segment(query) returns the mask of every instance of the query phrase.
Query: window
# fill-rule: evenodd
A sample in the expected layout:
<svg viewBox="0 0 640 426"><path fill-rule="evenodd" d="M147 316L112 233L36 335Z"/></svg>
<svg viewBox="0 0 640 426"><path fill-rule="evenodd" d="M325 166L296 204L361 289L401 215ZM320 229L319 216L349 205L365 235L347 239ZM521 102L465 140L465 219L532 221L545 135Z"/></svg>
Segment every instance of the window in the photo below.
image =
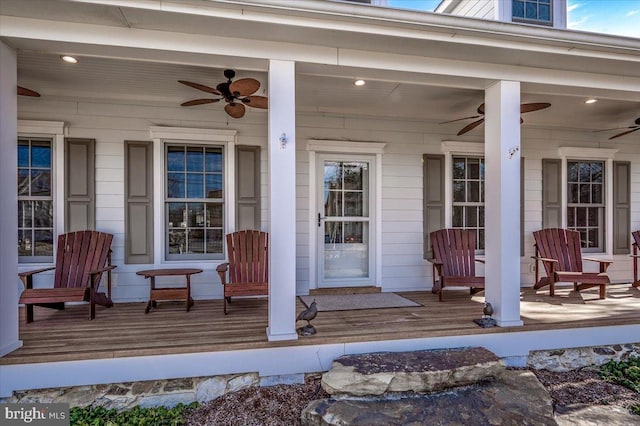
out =
<svg viewBox="0 0 640 426"><path fill-rule="evenodd" d="M552 9L551 0L513 0L512 7L512 15L514 21L520 21L545 24L552 24Z"/></svg>
<svg viewBox="0 0 640 426"><path fill-rule="evenodd" d="M52 140L44 138L18 138L18 155L17 170L18 184L17 188L18 198L18 254L20 262L51 262L53 258L53 242L54 228L52 178Z"/></svg>
<svg viewBox="0 0 640 426"><path fill-rule="evenodd" d="M224 186L223 147L210 145L189 145L167 144L165 148L166 180L165 197L166 239L166 256L167 260L223 259L224 211Z"/></svg>
<svg viewBox="0 0 640 426"><path fill-rule="evenodd" d="M603 161L583 161L567 160L567 227L580 232L581 238L581 244L584 249L594 249L590 251L604 251L603 237L605 212L604 185L605 166Z"/></svg>
<svg viewBox="0 0 640 426"><path fill-rule="evenodd" d="M484 250L484 191L485 165L483 157L472 157L454 156L452 160L453 167L452 174L453 179L452 190L452 227L473 230L476 232L476 249L480 250Z"/></svg>

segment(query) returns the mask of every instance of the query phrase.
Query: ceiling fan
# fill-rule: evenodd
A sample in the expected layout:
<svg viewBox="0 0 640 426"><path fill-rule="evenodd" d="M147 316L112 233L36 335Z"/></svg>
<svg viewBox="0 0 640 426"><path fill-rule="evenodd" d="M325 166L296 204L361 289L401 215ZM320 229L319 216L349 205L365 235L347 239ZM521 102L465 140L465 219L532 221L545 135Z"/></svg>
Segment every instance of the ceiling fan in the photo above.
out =
<svg viewBox="0 0 640 426"><path fill-rule="evenodd" d="M21 96L40 97L41 95L37 92L30 89L24 88L26 87L17 86L17 93L20 97Z"/></svg>
<svg viewBox="0 0 640 426"><path fill-rule="evenodd" d="M631 129L617 134L608 138L610 140L635 132L640 130L640 117L639 117L634 121L635 125L630 126L606 129L595 131L597 132L601 132L614 130L627 129Z"/></svg>
<svg viewBox="0 0 640 426"><path fill-rule="evenodd" d="M460 130L457 134L459 136L464 134L470 131L478 126L484 122L485 109L485 105L483 102L477 109L477 115L465 117L440 123L443 124L455 122L470 119L472 119L481 118L469 124ZM526 103L521 105L520 109L521 113L526 113L536 111L550 107L552 105L549 103ZM523 122L522 117L520 120L521 124Z"/></svg>
<svg viewBox="0 0 640 426"><path fill-rule="evenodd" d="M268 97L252 95L260 88L260 82L252 78L245 78L234 81L231 80L235 77L235 70L228 69L223 72L228 81L220 83L214 88L204 85L183 80L179 80L179 82L190 87L215 95L219 96L219 98L204 98L196 99L182 103L181 106L190 106L214 103L224 100L228 103L224 109L228 115L234 118L242 118L245 114L245 105L256 108L268 109Z"/></svg>

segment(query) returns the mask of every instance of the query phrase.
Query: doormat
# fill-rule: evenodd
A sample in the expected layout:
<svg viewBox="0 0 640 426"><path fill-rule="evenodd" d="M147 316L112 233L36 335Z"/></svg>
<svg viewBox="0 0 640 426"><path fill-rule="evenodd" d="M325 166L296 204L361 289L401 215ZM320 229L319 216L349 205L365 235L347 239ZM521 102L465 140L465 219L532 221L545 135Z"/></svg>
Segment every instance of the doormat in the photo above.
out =
<svg viewBox="0 0 640 426"><path fill-rule="evenodd" d="M417 307L422 305L398 295L394 293L376 293L374 294L364 294L332 295L299 296L300 299L308 308L315 298L317 311L338 311L368 309L390 308L409 307Z"/></svg>

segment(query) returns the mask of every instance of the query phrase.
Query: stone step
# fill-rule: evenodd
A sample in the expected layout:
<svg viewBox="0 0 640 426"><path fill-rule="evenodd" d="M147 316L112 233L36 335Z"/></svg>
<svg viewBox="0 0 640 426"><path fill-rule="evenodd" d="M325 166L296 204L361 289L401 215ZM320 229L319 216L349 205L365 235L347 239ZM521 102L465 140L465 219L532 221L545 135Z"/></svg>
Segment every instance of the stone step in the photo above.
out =
<svg viewBox="0 0 640 426"><path fill-rule="evenodd" d="M463 348L406 352L384 352L342 356L334 361L330 370L322 376L322 386L327 393L337 397L362 396L376 396L391 392L412 392L421 393L438 391L460 386L468 385L499 376L505 369L503 362L493 353L483 348L476 347L472 348Z"/></svg>
<svg viewBox="0 0 640 426"><path fill-rule="evenodd" d="M522 370L505 370L499 377L493 380L438 393L426 394L398 394L379 397L364 397L348 399L338 399L332 398L313 401L302 411L301 422L303 426L337 425L343 426L396 425L457 425L474 426L497 425L555 425L551 398L532 372Z"/></svg>

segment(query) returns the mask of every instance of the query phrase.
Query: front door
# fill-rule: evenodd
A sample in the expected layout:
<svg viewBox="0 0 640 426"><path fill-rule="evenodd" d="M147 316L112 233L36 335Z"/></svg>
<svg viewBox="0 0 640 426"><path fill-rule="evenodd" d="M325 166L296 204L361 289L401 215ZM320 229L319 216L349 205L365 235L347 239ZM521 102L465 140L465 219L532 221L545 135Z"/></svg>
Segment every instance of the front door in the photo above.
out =
<svg viewBox="0 0 640 426"><path fill-rule="evenodd" d="M374 285L374 261L372 240L374 223L372 216L375 199L373 192L375 174L372 169L375 163L374 158L337 155L320 155L318 165L318 208L317 223L319 247L318 252L318 287L333 287Z"/></svg>

